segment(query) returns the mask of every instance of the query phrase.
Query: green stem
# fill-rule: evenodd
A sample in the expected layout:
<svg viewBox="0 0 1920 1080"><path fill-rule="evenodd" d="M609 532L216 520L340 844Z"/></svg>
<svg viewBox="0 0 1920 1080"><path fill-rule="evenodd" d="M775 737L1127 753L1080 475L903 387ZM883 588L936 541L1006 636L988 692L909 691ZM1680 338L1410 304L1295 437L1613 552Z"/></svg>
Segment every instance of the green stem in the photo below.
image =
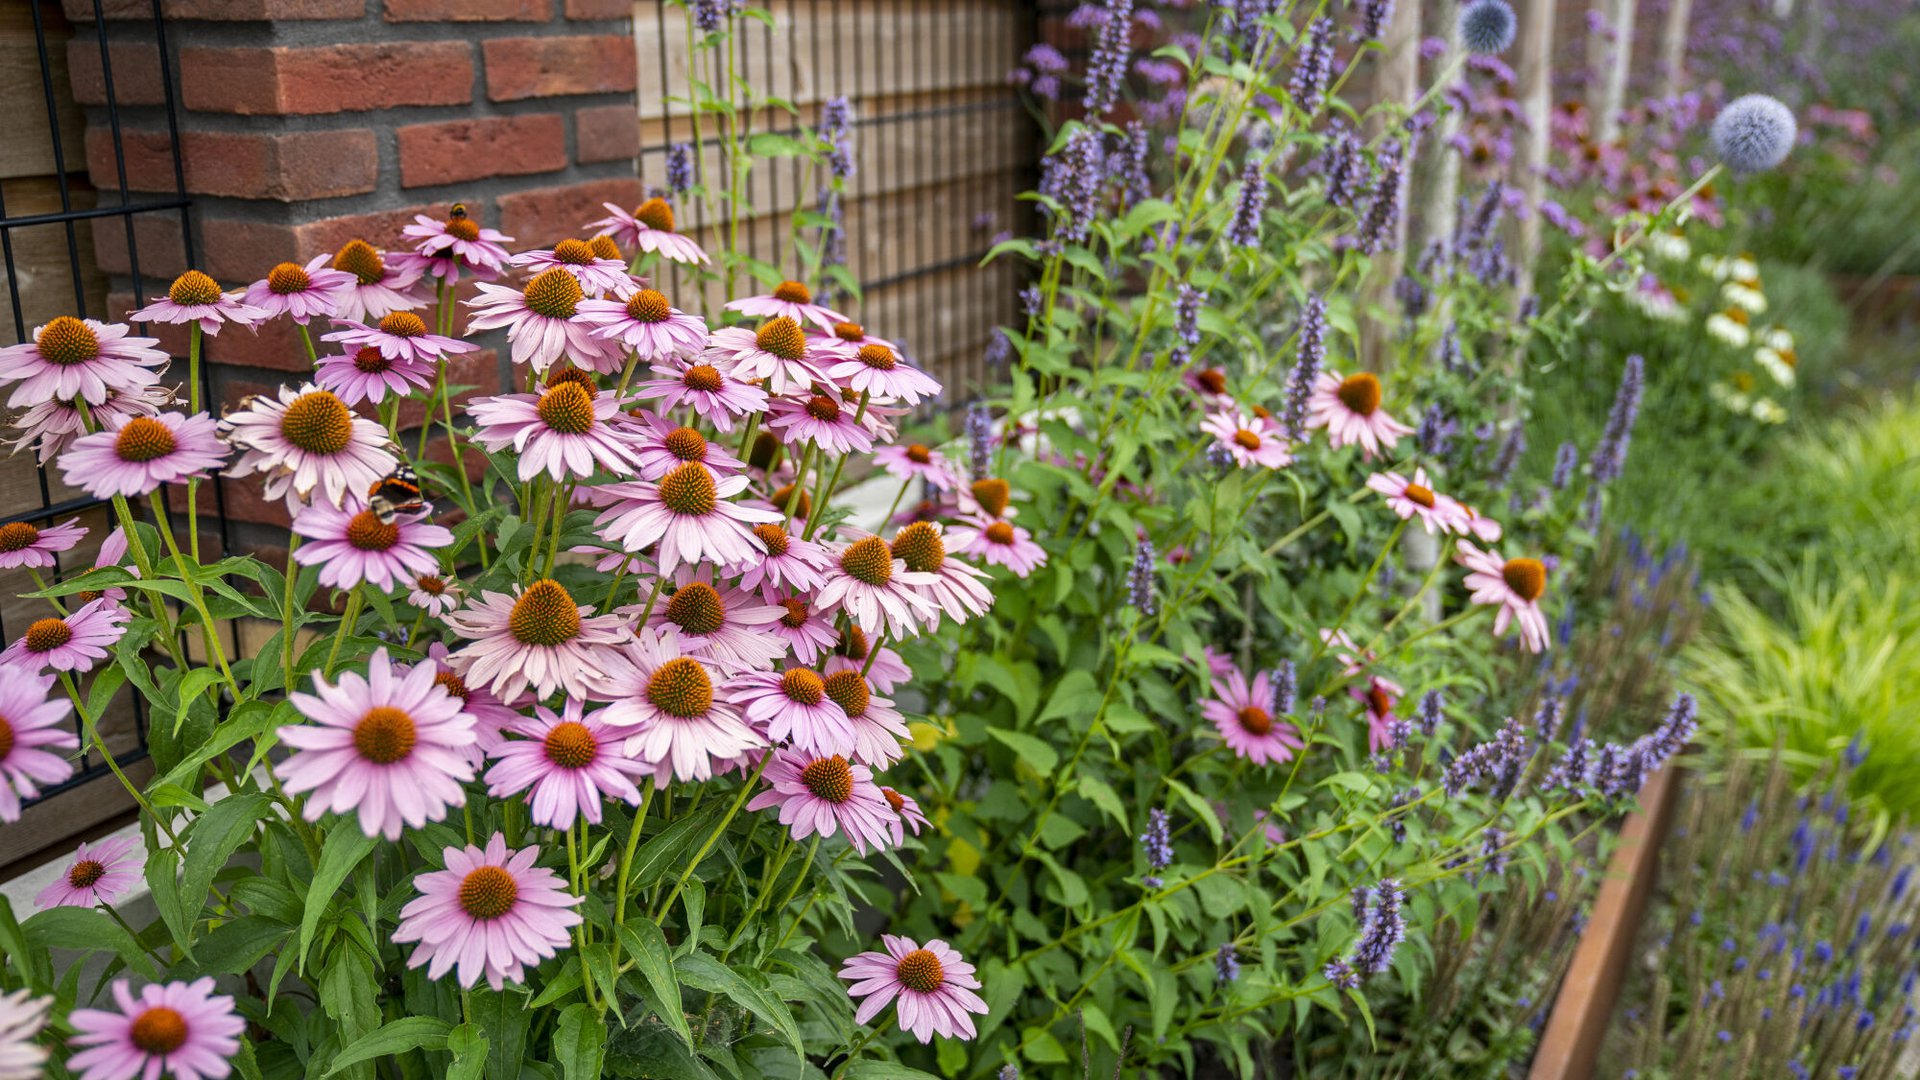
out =
<svg viewBox="0 0 1920 1080"><path fill-rule="evenodd" d="M617 888L615 926L623 926L631 876L631 868L655 789L651 783L643 787L640 805L636 811L619 867L619 878Z"/></svg>
<svg viewBox="0 0 1920 1080"><path fill-rule="evenodd" d="M356 586L350 592L323 670L327 677L331 677L343 643L352 633L357 623L363 603L362 587Z"/></svg>
<svg viewBox="0 0 1920 1080"><path fill-rule="evenodd" d="M671 907L686 883L715 844L752 793L767 765L772 760L773 754L767 754L742 784L738 794L721 820L710 832L696 855L689 861L670 892L654 911L652 917L657 922Z"/></svg>

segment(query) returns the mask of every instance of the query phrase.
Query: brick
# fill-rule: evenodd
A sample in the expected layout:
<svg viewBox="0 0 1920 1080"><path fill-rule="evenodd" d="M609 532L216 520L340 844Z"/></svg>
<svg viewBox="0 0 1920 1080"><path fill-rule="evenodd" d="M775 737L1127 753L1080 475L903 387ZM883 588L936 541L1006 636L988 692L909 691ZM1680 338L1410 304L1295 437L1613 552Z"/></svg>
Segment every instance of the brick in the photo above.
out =
<svg viewBox="0 0 1920 1080"><path fill-rule="evenodd" d="M556 112L519 116L480 118L403 126L397 130L402 187L419 187L457 183L487 177L524 175L561 170L567 166L564 119Z"/></svg>
<svg viewBox="0 0 1920 1080"><path fill-rule="evenodd" d="M111 66L115 102L120 105L151 105L164 103L165 95L157 49L149 44L115 42L108 46L108 60ZM69 74L75 100L80 105L103 105L108 103L98 40L90 36L79 36L70 40L67 45Z"/></svg>
<svg viewBox="0 0 1920 1080"><path fill-rule="evenodd" d="M551 17L551 0L384 0L384 18L389 22L545 22Z"/></svg>
<svg viewBox="0 0 1920 1080"><path fill-rule="evenodd" d="M603 201L625 206L636 204L644 197L643 186L637 178L619 178L528 190L500 196L497 200L502 231L515 237L518 248L526 248L550 245L561 239L578 236L584 223L604 216Z"/></svg>
<svg viewBox="0 0 1920 1080"><path fill-rule="evenodd" d="M254 280L279 261L304 262L321 253L331 253L352 239L363 239L377 247L390 250L404 248L400 230L418 214L439 218L446 215L451 202L442 201L362 214L336 216L294 224L249 221L230 218L204 217L198 221L204 269L230 287L230 280ZM475 201L467 204L484 225L494 223L485 206Z"/></svg>
<svg viewBox="0 0 1920 1080"><path fill-rule="evenodd" d="M565 18L572 20L593 21L630 20L634 13L634 0L566 0L564 7Z"/></svg>
<svg viewBox="0 0 1920 1080"><path fill-rule="evenodd" d="M364 15L367 0L163 0L161 7L165 16L171 20L244 21L274 21L356 19ZM107 20L152 20L152 0L105 0L100 6ZM91 23L94 18L93 0L63 0L63 7L69 20L75 23Z"/></svg>
<svg viewBox="0 0 1920 1080"><path fill-rule="evenodd" d="M180 136L187 191L196 194L289 202L364 193L375 190L378 180L378 149L373 133L365 129L270 134L262 133L183 131ZM129 189L170 193L176 186L170 138L165 132L122 129L120 161L116 161L111 129L93 125L86 135L87 161L95 186L107 191L119 188L119 165L124 163Z"/></svg>
<svg viewBox="0 0 1920 1080"><path fill-rule="evenodd" d="M631 103L582 108L575 111L576 159L584 164L633 159L639 154L640 135L638 111Z"/></svg>
<svg viewBox="0 0 1920 1080"><path fill-rule="evenodd" d="M633 38L629 35L576 35L566 36L494 38L482 44L488 98L497 102L573 94L630 93L636 89L637 63Z"/></svg>
<svg viewBox="0 0 1920 1080"><path fill-rule="evenodd" d="M141 276L161 283L154 288L161 289L185 269L184 248L179 216L174 213L144 213L132 215L134 242L133 252L129 251L126 228L121 222L108 219L97 220L92 231L96 263L101 272L131 276L136 254ZM110 296L108 310L117 320L133 307L131 296L124 297L124 305Z"/></svg>
<svg viewBox="0 0 1920 1080"><path fill-rule="evenodd" d="M337 45L313 47L191 47L180 50L182 97L187 109L248 115L328 114L415 105L462 105L472 101L473 63L470 46L460 41Z"/></svg>

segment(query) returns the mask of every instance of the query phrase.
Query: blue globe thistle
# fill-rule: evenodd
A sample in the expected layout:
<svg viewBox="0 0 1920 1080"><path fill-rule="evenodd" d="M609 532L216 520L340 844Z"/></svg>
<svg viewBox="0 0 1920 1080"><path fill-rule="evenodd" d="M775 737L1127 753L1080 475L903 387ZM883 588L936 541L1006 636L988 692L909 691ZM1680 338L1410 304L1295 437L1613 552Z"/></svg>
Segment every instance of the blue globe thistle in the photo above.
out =
<svg viewBox="0 0 1920 1080"><path fill-rule="evenodd" d="M1748 94L1728 103L1714 119L1710 134L1714 151L1735 174L1752 174L1775 167L1785 159L1797 138L1797 123L1791 110L1776 98L1762 94Z"/></svg>
<svg viewBox="0 0 1920 1080"><path fill-rule="evenodd" d="M1471 52L1482 55L1495 55L1505 52L1512 44L1517 34L1517 16L1507 0L1474 0L1459 11L1458 30L1461 43Z"/></svg>

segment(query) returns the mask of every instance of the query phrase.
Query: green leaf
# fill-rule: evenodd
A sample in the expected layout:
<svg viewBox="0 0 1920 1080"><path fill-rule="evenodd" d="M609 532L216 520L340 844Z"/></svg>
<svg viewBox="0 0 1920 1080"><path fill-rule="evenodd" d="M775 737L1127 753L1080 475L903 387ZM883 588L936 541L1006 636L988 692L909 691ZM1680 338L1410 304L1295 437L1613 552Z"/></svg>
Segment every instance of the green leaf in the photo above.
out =
<svg viewBox="0 0 1920 1080"><path fill-rule="evenodd" d="M604 1019L595 1010L583 1003L576 1003L561 1011L553 1039L553 1059L560 1066L564 1080L600 1080L608 1035Z"/></svg>
<svg viewBox="0 0 1920 1080"><path fill-rule="evenodd" d="M649 1005L674 1032L689 1050L693 1050L693 1040L685 1015L679 983L674 971L671 951L659 926L650 920L637 918L619 928L620 941L643 978Z"/></svg>
<svg viewBox="0 0 1920 1080"><path fill-rule="evenodd" d="M1082 727L1090 724L1105 695L1092 673L1082 669L1073 669L1061 678L1035 722L1036 726L1056 717L1079 718Z"/></svg>
<svg viewBox="0 0 1920 1080"><path fill-rule="evenodd" d="M181 898L178 876L180 862L178 853L171 849L163 849L150 855L145 873L151 897L174 942L188 958L192 958L191 943L191 929L193 917L188 914Z"/></svg>
<svg viewBox="0 0 1920 1080"><path fill-rule="evenodd" d="M489 1040L474 1024L466 1023L452 1029L447 1038L447 1049L454 1055L445 1080L478 1080L482 1076L488 1061Z"/></svg>
<svg viewBox="0 0 1920 1080"><path fill-rule="evenodd" d="M1104 781L1084 773L1078 778L1077 789L1078 793L1113 818L1123 829L1130 826L1123 804L1114 789Z"/></svg>
<svg viewBox="0 0 1920 1080"><path fill-rule="evenodd" d="M341 886L361 860L374 850L378 840L364 834L356 817L342 817L337 819L323 844L320 860L306 894L297 955L303 971L308 950L321 918Z"/></svg>
<svg viewBox="0 0 1920 1080"><path fill-rule="evenodd" d="M1043 775L1051 775L1058 762L1058 753L1048 742L1033 735L990 726L988 735L1012 749L1016 755Z"/></svg>
<svg viewBox="0 0 1920 1080"><path fill-rule="evenodd" d="M128 966L148 979L157 981L159 973L150 957L126 929L99 909L62 906L37 913L19 926L26 945L39 948L55 948L88 951L108 950L119 956Z"/></svg>
<svg viewBox="0 0 1920 1080"><path fill-rule="evenodd" d="M347 1067L361 1062L399 1055L414 1050L442 1050L447 1047L451 1024L436 1017L415 1016L391 1021L356 1040L346 1047L334 1058L328 1071L322 1075L322 1080L338 1073Z"/></svg>
<svg viewBox="0 0 1920 1080"><path fill-rule="evenodd" d="M221 923L197 942L196 962L202 973L238 975L245 973L292 935L293 929L289 924L260 915L247 915Z"/></svg>
<svg viewBox="0 0 1920 1080"><path fill-rule="evenodd" d="M196 819L186 835L187 849L180 886L180 896L184 908L191 918L197 919L211 890L214 878L241 845L245 843L266 814L272 800L262 792L228 796L217 803Z"/></svg>
<svg viewBox="0 0 1920 1080"><path fill-rule="evenodd" d="M646 888L659 880L670 866L678 866L684 853L699 839L704 837L716 814L720 813L719 808L710 808L697 813L676 819L643 845L636 855L630 891Z"/></svg>
<svg viewBox="0 0 1920 1080"><path fill-rule="evenodd" d="M1223 827L1215 811L1210 803L1182 782L1170 778L1165 781L1169 788L1175 792L1207 829L1211 838L1215 844L1221 843L1223 836Z"/></svg>
<svg viewBox="0 0 1920 1080"><path fill-rule="evenodd" d="M846 1080L938 1080L931 1074L903 1066L897 1063L868 1060L862 1060L849 1064L841 1075Z"/></svg>
<svg viewBox="0 0 1920 1080"><path fill-rule="evenodd" d="M675 971L683 982L708 992L721 994L773 1027L794 1049L797 1054L805 1056L798 1027L786 1006L762 989L748 982L739 972L726 966L708 954L695 952L678 958L675 963Z"/></svg>
<svg viewBox="0 0 1920 1080"><path fill-rule="evenodd" d="M511 989L497 993L482 988L471 991L469 998L473 1022L486 1033L485 1074L493 1080L521 1080L523 1065L527 1057L526 1044L528 1031L533 1015L526 1007L527 995Z"/></svg>

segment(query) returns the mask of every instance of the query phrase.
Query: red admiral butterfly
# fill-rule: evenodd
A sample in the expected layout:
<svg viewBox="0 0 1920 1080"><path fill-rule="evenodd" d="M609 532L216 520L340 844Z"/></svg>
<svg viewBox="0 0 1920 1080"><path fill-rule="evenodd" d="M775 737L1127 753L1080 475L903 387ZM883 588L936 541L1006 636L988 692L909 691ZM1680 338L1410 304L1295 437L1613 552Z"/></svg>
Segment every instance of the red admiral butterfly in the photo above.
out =
<svg viewBox="0 0 1920 1080"><path fill-rule="evenodd" d="M384 523L391 523L400 513L431 512L433 504L424 495L418 476L410 466L402 464L371 487L368 496L369 509Z"/></svg>

